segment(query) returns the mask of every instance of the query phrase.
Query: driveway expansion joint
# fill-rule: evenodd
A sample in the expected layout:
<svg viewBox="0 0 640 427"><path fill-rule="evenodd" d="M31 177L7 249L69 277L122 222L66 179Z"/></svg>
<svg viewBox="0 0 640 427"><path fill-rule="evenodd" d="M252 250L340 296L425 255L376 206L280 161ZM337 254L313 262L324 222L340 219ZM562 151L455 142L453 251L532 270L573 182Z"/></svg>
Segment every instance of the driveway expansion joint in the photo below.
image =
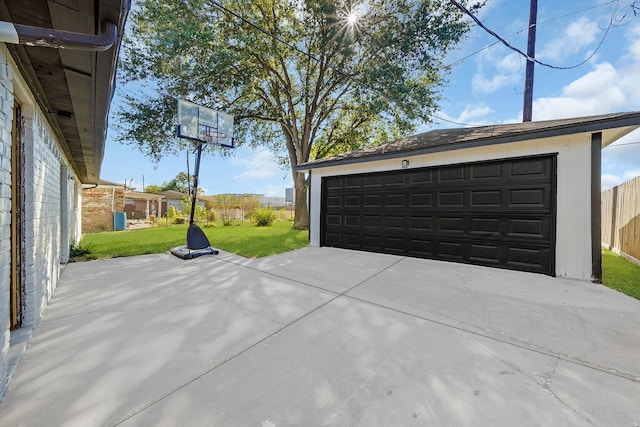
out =
<svg viewBox="0 0 640 427"><path fill-rule="evenodd" d="M133 411L113 424L114 427L122 424L138 415L193 383L212 373L223 366L267 341L292 326L335 301L370 280L401 262L406 257L402 257L391 264L382 269L377 271L341 293L329 291L320 287L309 284L299 280L295 280L279 275L225 259L221 259L222 262L230 263L243 268L247 268L262 273L304 285L313 287L335 295L328 300L291 321L248 346L219 363L198 375L176 387L164 395L145 404L136 410Z"/></svg>

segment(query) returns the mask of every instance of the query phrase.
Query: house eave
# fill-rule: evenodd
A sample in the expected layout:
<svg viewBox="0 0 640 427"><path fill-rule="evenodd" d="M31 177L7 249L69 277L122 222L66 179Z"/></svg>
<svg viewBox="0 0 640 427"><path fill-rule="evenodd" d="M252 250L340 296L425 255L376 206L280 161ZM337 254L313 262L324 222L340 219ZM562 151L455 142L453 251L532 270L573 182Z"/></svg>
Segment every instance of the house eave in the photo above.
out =
<svg viewBox="0 0 640 427"><path fill-rule="evenodd" d="M62 3L39 0L26 2L22 0L0 0L0 19L11 23L91 35L101 35L107 22L117 25L116 40L109 49L100 51L65 49L27 45L7 44L7 48L26 83L56 136L65 155L79 180L84 184L98 184L105 145L109 108L114 91L117 59L126 19L130 6L130 0L97 0Z"/></svg>

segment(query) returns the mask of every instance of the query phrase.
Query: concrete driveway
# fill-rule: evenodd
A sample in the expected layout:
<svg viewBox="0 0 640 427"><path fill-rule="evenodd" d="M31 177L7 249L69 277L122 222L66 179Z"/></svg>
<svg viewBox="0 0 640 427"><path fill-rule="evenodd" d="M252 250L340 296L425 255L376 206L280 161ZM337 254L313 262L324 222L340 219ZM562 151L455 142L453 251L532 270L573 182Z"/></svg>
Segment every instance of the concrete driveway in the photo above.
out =
<svg viewBox="0 0 640 427"><path fill-rule="evenodd" d="M610 426L637 427L640 423L640 302L599 285L518 272L328 248L310 248L251 261L228 253L184 261L167 254L70 264L65 270L59 287L27 350L0 407L0 423L4 426L471 426Z"/></svg>

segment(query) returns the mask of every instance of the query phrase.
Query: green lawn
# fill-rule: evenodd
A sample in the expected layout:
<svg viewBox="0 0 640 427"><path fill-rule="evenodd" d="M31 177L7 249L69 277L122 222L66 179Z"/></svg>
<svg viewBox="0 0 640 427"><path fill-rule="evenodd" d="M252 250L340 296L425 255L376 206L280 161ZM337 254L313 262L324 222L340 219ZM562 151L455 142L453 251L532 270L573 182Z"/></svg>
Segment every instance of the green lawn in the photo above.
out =
<svg viewBox="0 0 640 427"><path fill-rule="evenodd" d="M640 299L640 266L632 263L610 251L603 250L603 284L618 291L635 298Z"/></svg>
<svg viewBox="0 0 640 427"><path fill-rule="evenodd" d="M209 227L201 225L212 246L216 248L250 258L259 257L285 252L304 247L308 245L308 231L293 230L291 221L277 221L270 227L257 227L248 222L239 225L223 226L221 222ZM80 247L92 253L86 258L108 258L167 252L173 247L185 245L186 239L187 225L170 225L166 227L162 224L155 228L85 234L80 243Z"/></svg>

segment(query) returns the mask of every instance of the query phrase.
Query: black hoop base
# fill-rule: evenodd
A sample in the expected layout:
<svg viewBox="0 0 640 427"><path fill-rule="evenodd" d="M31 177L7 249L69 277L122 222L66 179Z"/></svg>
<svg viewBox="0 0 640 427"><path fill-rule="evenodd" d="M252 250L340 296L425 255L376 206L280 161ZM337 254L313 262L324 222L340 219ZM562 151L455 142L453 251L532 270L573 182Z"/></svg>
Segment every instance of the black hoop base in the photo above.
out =
<svg viewBox="0 0 640 427"><path fill-rule="evenodd" d="M170 253L175 256L184 260L191 259L205 255L215 255L219 254L219 250L209 247L207 248L194 250L185 245L186 246L181 246L175 247L170 250Z"/></svg>

